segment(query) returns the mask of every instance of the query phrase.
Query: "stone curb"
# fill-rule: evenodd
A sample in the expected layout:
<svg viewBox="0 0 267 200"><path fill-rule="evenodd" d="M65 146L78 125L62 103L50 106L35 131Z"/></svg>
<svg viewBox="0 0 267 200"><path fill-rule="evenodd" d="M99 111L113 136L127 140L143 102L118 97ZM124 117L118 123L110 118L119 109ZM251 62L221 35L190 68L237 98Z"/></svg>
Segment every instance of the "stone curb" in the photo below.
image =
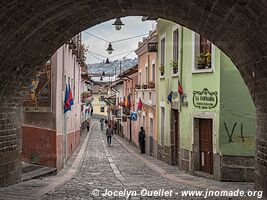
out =
<svg viewBox="0 0 267 200"><path fill-rule="evenodd" d="M51 177L51 183L43 189L34 195L37 199L41 199L46 195L48 195L52 193L63 185L74 177L78 172L85 154L84 155L87 145L87 144L93 128L96 124L95 121L90 128L90 129L87 135L84 140L81 148L74 161L71 166L67 171L62 177L56 177L58 176Z"/></svg>

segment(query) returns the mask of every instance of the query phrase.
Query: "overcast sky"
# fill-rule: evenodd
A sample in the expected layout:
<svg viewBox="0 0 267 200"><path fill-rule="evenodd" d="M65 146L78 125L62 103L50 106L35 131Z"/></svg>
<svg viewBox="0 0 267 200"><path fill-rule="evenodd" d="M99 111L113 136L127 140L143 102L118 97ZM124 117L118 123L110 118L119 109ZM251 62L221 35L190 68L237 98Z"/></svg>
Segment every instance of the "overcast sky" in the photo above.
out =
<svg viewBox="0 0 267 200"><path fill-rule="evenodd" d="M115 30L115 28L112 24L114 23L115 19L102 23L91 28L85 31L100 37L108 41L114 41L143 34L148 34L149 30L155 29L156 24L152 21L148 21L144 22L140 19L143 17L124 17L126 18L121 18L123 23L125 24L120 31ZM82 34L84 45L91 51L104 56L110 58L110 60L122 59L122 57L127 55L128 53L119 56L113 57L116 55L136 49L138 45L138 41L142 41L142 37L136 38L129 40L112 44L114 51L110 56L106 50L108 46L108 43L91 36L84 32ZM93 63L98 63L101 61L88 54L87 53L87 58L86 63L92 64ZM126 58L133 58L137 57L134 51ZM105 59L100 57L102 56L97 56L98 58Z"/></svg>

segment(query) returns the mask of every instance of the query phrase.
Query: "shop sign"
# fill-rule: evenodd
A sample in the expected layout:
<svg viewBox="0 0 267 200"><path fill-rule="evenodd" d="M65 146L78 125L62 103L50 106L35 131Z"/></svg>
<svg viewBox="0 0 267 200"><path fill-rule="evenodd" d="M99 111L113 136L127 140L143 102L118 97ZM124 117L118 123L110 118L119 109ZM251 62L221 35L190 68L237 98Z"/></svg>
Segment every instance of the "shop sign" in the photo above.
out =
<svg viewBox="0 0 267 200"><path fill-rule="evenodd" d="M131 120L133 121L137 121L137 112L131 112Z"/></svg>
<svg viewBox="0 0 267 200"><path fill-rule="evenodd" d="M217 91L211 92L206 88L204 88L203 91L193 91L193 102L194 106L200 109L211 109L216 107L218 102L218 95L217 97L218 92Z"/></svg>

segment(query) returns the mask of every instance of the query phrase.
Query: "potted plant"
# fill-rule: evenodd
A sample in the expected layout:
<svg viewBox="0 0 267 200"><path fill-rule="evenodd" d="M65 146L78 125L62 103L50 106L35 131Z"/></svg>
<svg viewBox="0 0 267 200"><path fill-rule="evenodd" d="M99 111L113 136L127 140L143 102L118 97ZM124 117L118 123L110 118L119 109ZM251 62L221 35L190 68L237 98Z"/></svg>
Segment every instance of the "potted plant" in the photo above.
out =
<svg viewBox="0 0 267 200"><path fill-rule="evenodd" d="M143 84L142 87L142 89L147 89L148 86L145 84Z"/></svg>
<svg viewBox="0 0 267 200"><path fill-rule="evenodd" d="M202 53L198 56L197 57L197 68L200 69L204 69L206 64L206 56Z"/></svg>
<svg viewBox="0 0 267 200"><path fill-rule="evenodd" d="M165 67L162 63L160 67L159 68L159 69L161 73L161 76L164 76L164 69Z"/></svg>
<svg viewBox="0 0 267 200"><path fill-rule="evenodd" d="M148 88L152 88L151 89L155 88L155 83L153 81L149 81L148 84Z"/></svg>
<svg viewBox="0 0 267 200"><path fill-rule="evenodd" d="M173 74L177 74L178 72L178 62L172 61L171 61L170 65L173 69Z"/></svg>
<svg viewBox="0 0 267 200"><path fill-rule="evenodd" d="M211 55L208 51L205 56L206 60L206 68L211 68Z"/></svg>
<svg viewBox="0 0 267 200"><path fill-rule="evenodd" d="M141 89L141 85L137 84L135 86L136 89Z"/></svg>

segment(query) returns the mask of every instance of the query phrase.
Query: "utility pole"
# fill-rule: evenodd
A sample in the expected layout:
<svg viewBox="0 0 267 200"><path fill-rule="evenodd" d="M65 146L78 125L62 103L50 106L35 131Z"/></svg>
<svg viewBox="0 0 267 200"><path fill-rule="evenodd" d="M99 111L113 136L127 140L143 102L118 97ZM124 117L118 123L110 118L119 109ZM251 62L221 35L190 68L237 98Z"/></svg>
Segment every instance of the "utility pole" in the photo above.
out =
<svg viewBox="0 0 267 200"><path fill-rule="evenodd" d="M121 73L121 60L120 62L120 75Z"/></svg>

